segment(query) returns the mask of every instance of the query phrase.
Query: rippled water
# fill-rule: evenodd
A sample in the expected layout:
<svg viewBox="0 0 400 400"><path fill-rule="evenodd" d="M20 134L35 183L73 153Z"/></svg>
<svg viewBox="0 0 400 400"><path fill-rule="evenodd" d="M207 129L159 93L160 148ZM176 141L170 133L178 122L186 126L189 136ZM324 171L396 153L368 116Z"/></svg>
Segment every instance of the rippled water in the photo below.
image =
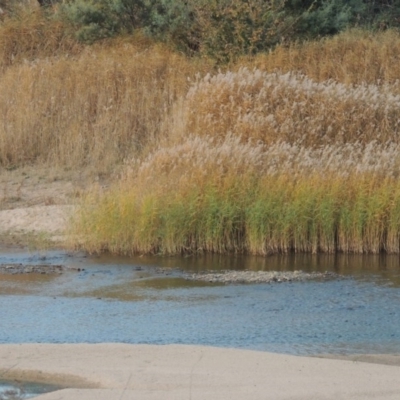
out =
<svg viewBox="0 0 400 400"><path fill-rule="evenodd" d="M76 255L72 257L62 252L52 252L44 254L14 253L0 254L0 262L46 263L62 263L86 269L80 272L70 272L59 275L4 275L0 277L0 343L41 342L52 343L101 342L151 343L155 344L178 343L247 348L296 354L339 353L400 353L400 265L398 257L348 256L299 256L262 258L248 257L146 258L129 259L105 256L92 258ZM242 268L254 269L334 271L345 275L345 279L321 282L221 286L186 281L182 277L182 269L191 271Z"/></svg>

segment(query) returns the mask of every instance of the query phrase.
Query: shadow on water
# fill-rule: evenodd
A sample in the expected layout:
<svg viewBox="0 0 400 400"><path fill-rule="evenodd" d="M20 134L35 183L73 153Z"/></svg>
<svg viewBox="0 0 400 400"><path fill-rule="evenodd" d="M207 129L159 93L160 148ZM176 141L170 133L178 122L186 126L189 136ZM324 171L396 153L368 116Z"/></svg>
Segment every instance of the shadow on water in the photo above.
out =
<svg viewBox="0 0 400 400"><path fill-rule="evenodd" d="M0 343L43 342L47 343L114 342L162 344L173 343L198 344L228 347L236 347L299 354L334 353L400 353L400 262L398 256L334 255L302 255L298 254L264 257L223 256L163 257L117 257L109 255L91 256L54 251L45 253L0 253L0 264L11 263L34 264L62 264L71 268L61 274L0 275ZM185 280L183 274L206 271L241 270L258 270L335 272L348 278L338 280L248 285L220 285Z"/></svg>

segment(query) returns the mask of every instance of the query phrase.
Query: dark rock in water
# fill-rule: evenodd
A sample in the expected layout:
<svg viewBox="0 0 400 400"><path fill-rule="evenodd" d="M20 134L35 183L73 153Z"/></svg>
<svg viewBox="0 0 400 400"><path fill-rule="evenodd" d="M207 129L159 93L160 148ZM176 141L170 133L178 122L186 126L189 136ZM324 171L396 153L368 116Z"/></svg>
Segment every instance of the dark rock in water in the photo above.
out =
<svg viewBox="0 0 400 400"><path fill-rule="evenodd" d="M70 268L63 265L41 264L34 265L30 264L24 264L20 263L18 264L0 264L0 274L13 274L11 275L20 274L29 274L33 273L40 274L60 274L65 271L74 270L79 271L83 269Z"/></svg>
<svg viewBox="0 0 400 400"><path fill-rule="evenodd" d="M320 273L316 272L309 273L301 271L287 271L283 272L279 271L251 271L247 270L245 271L226 271L201 273L186 275L185 279L189 280L202 281L213 283L234 284L243 283L277 283L312 280L338 279L340 276L331 272Z"/></svg>

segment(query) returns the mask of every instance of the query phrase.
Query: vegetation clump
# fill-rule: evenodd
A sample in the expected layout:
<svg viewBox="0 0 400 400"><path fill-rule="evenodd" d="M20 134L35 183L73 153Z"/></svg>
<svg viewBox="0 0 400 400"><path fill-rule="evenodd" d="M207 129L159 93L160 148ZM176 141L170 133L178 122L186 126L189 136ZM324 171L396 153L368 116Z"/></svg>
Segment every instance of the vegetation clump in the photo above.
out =
<svg viewBox="0 0 400 400"><path fill-rule="evenodd" d="M279 252L313 252L400 253L400 72L397 54L400 49L400 36L397 30L399 6L396 1L239 1L74 0L66 4L30 5L28 11L8 0L0 19L0 167L11 168L28 164L91 169L103 174L118 171L110 188L93 187L87 191L71 223L72 245L94 252L183 254L201 252L267 254Z"/></svg>

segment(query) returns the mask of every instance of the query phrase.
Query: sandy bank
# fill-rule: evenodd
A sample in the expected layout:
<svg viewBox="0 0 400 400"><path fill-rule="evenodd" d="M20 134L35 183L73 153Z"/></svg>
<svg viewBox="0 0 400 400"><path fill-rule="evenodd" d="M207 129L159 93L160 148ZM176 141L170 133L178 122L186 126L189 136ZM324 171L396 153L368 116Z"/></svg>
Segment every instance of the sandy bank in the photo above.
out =
<svg viewBox="0 0 400 400"><path fill-rule="evenodd" d="M75 389L66 389L37 397L38 400L127 400L196 399L219 400L266 399L321 400L382 399L398 400L400 393L400 367L359 362L316 358L299 357L251 351L180 345L158 346L115 344L38 345L34 344L0 345L0 378L45 380L70 385Z"/></svg>
<svg viewBox="0 0 400 400"><path fill-rule="evenodd" d="M65 205L54 205L50 206L37 206L0 211L0 232L14 231L37 232L44 232L50 234L60 233L65 229L68 219L72 213L74 207Z"/></svg>

